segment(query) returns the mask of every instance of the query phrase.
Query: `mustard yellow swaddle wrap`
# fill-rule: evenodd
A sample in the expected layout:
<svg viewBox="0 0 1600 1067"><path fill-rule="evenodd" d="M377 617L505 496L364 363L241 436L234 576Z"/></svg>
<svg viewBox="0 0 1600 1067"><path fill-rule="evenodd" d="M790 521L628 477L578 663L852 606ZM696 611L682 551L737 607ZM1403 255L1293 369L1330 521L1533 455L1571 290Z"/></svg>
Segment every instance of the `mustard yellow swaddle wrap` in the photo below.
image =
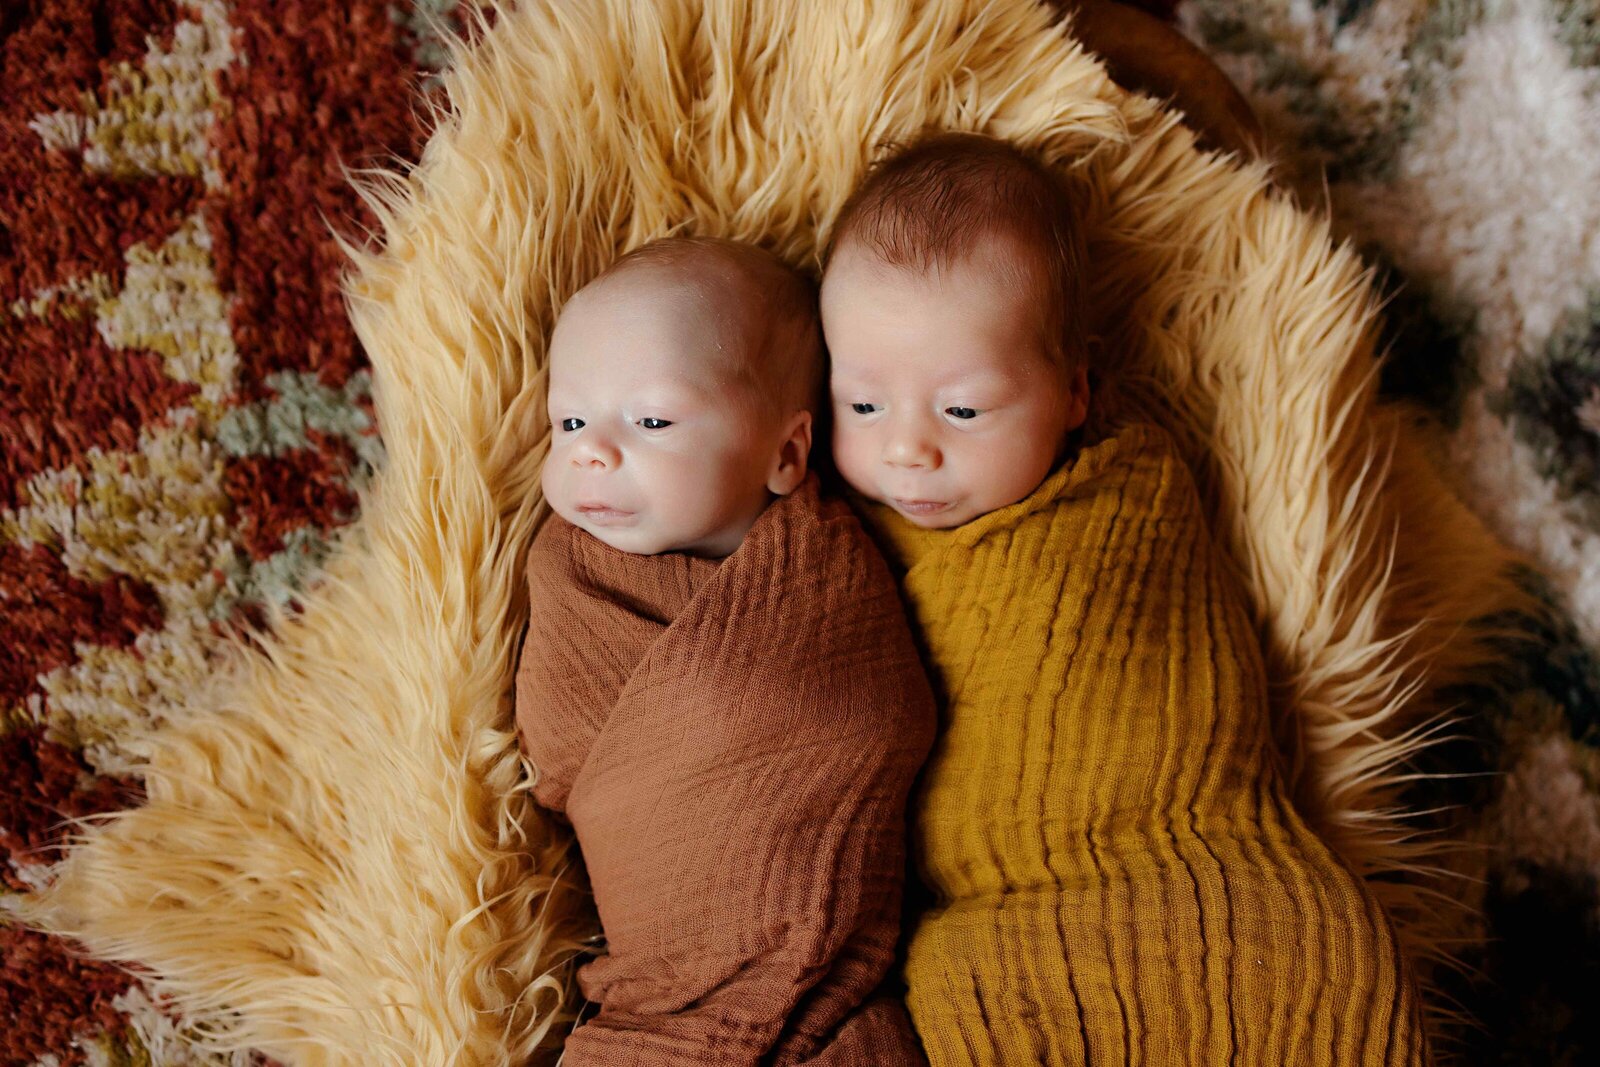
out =
<svg viewBox="0 0 1600 1067"><path fill-rule="evenodd" d="M1290 805L1271 738L1261 653L1242 595L1210 539L1191 474L1163 430L1138 424L1079 452L1022 501L950 530L922 530L879 504L865 507L902 580L942 701L942 728L916 805L914 842L921 874L938 897L911 932L906 972L910 1012L934 1067L1037 1064L1350 1065L1424 1063L1427 1057L1415 987L1384 912L1363 884L1307 827Z"/></svg>

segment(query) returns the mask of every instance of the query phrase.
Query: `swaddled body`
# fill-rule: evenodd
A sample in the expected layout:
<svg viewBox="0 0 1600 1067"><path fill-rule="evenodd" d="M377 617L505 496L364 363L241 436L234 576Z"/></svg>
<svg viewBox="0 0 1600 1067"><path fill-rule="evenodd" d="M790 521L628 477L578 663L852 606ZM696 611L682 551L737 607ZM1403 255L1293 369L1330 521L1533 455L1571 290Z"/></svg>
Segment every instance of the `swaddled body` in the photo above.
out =
<svg viewBox="0 0 1600 1067"><path fill-rule="evenodd" d="M862 495L898 566L946 711L914 810L916 857L938 900L913 928L905 974L912 1017L933 1067L1057 1065L1412 1065L1426 1058L1414 985L1379 903L1293 811L1272 744L1261 651L1243 597L1209 538L1189 471L1162 430L1136 425L1075 454L1090 402L1085 273L1093 269L1073 203L1051 171L1016 148L985 137L934 137L899 154L869 176L843 211L821 291L835 405L834 456L842 476Z"/></svg>
<svg viewBox="0 0 1600 1067"><path fill-rule="evenodd" d="M922 1062L899 1001L870 1000L892 962L900 925L907 793L932 739L933 704L892 579L855 517L840 502L819 502L813 478L768 508L737 551L721 562L680 554L645 556L620 552L555 517L538 536L528 562L532 616L518 683L524 745L541 774L533 794L542 805L567 814L582 845L609 952L579 969L581 988L603 1010L568 1038L568 1063L914 1065Z"/></svg>
<svg viewBox="0 0 1600 1067"><path fill-rule="evenodd" d="M907 962L908 1004L932 1064L1416 1064L1423 1058L1417 1002L1386 917L1368 891L1307 827L1291 806L1273 750L1262 661L1241 590L1225 571L1207 531L1191 476L1164 431L1137 425L1082 452L1023 500L952 529L921 529L882 505L871 512L895 561L948 709L915 809L915 855L939 902L916 925Z"/></svg>
<svg viewBox="0 0 1600 1067"><path fill-rule="evenodd" d="M931 742L934 707L897 591L881 556L847 506L822 500L807 463L823 361L812 285L768 252L727 241L681 237L651 244L624 256L570 299L551 338L548 408L553 434L541 481L554 512L529 552L530 625L517 678L517 720L524 748L535 768L534 799L571 820L587 866L609 951L578 969L579 984L600 1009L567 1037L563 1067L924 1066L902 1002L879 992L899 940L908 790Z"/></svg>

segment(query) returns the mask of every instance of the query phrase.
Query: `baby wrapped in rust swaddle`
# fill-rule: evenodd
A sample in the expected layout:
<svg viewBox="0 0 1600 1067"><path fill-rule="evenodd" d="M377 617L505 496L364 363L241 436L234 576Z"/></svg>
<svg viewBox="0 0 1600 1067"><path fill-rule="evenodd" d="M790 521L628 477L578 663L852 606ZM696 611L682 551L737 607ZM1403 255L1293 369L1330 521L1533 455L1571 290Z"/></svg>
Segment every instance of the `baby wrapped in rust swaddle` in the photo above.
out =
<svg viewBox="0 0 1600 1067"><path fill-rule="evenodd" d="M537 536L528 561L531 619L517 679L517 718L525 750L538 771L534 798L571 821L587 865L609 951L578 970L582 992L601 1009L567 1038L566 1065L748 1064L923 1065L901 1001L880 991L899 938L907 793L931 742L934 707L896 590L885 564L846 505L822 499L805 463L821 362L810 285L764 253L723 242L677 240L626 257L567 305L552 341L550 410L555 438L543 477L555 514Z"/></svg>

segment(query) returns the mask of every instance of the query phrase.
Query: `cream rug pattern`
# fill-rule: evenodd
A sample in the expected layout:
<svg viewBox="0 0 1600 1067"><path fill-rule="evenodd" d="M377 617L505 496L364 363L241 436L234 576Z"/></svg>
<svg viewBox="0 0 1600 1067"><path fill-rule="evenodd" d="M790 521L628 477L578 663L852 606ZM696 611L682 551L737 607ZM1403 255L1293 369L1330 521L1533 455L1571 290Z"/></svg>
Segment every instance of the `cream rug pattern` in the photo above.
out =
<svg viewBox="0 0 1600 1067"><path fill-rule="evenodd" d="M1419 398L1449 426L1448 464L1461 494L1503 539L1535 560L1558 619L1495 690L1461 694L1471 737L1451 748L1447 770L1481 773L1433 796L1471 808L1487 861L1485 942L1464 953L1483 973L1458 991L1487 1027L1472 1049L1474 1063L1600 1063L1600 777L1600 116L1600 5L1591 0L1189 0L1179 8L1181 26L1225 69L1263 118L1285 179L1307 203L1330 205L1334 225L1387 273L1388 393Z"/></svg>

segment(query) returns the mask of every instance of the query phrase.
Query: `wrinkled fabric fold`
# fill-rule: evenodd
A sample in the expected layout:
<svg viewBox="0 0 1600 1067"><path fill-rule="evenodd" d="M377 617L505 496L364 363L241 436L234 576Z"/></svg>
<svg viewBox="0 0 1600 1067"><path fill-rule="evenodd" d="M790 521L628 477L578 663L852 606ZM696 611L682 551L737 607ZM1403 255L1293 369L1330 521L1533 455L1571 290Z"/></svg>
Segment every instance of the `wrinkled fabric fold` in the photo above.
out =
<svg viewBox="0 0 1600 1067"><path fill-rule="evenodd" d="M882 991L901 928L907 793L931 743L935 711L892 576L858 522L842 502L822 500L815 476L767 508L736 552L725 559L627 555L554 516L539 533L529 554L530 624L517 677L517 720L525 751L537 770L534 799L570 820L583 854L606 937L606 953L579 968L579 986L600 1010L567 1037L565 1065L924 1064L901 1003Z"/></svg>
<svg viewBox="0 0 1600 1067"><path fill-rule="evenodd" d="M906 962L907 1004L933 1067L1096 1064L1209 1065L1416 1065L1427 1061L1415 983L1385 914L1363 882L1311 832L1291 804L1272 742L1262 653L1242 593L1210 539L1191 474L1164 430L1135 424L1077 453L1024 500L951 530L921 530L880 505L864 505L903 584L945 706L941 732L914 805L913 854L937 901L915 921Z"/></svg>

